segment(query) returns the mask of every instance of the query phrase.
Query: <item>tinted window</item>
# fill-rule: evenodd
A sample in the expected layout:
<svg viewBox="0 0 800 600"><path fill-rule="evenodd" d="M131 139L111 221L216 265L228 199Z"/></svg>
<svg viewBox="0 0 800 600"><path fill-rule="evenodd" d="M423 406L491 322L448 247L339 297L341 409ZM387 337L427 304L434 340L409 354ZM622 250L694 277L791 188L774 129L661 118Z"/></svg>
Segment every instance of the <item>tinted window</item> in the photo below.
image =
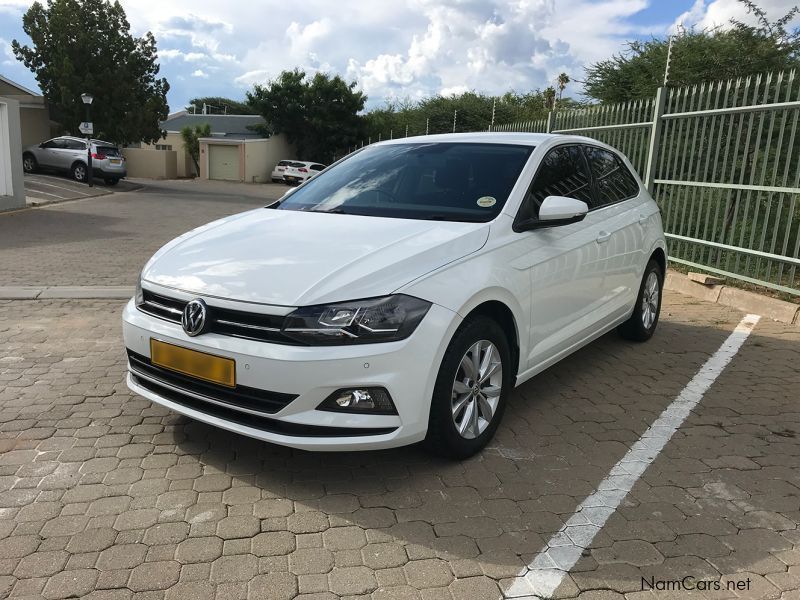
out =
<svg viewBox="0 0 800 600"><path fill-rule="evenodd" d="M64 140L64 147L69 150L86 150L86 143L76 140Z"/></svg>
<svg viewBox="0 0 800 600"><path fill-rule="evenodd" d="M485 222L490 221L500 212L532 151L533 146L477 143L432 143L428 142L371 146L354 154L310 181L285 198L277 208L287 210L303 210L401 218Z"/></svg>
<svg viewBox="0 0 800 600"><path fill-rule="evenodd" d="M585 161L578 146L561 146L552 150L547 154L539 168L523 201L518 220L536 219L542 202L547 196L563 196L585 201L590 207L592 203L590 180Z"/></svg>
<svg viewBox="0 0 800 600"><path fill-rule="evenodd" d="M286 160L282 160L276 165L279 166L285 166L283 167L290 165L291 161Z"/></svg>
<svg viewBox="0 0 800 600"><path fill-rule="evenodd" d="M639 187L634 177L620 159L613 153L597 147L587 146L585 148L594 179L600 207L635 197L639 192Z"/></svg>
<svg viewBox="0 0 800 600"><path fill-rule="evenodd" d="M314 171L322 171L325 167L324 165L316 164L310 166L310 169Z"/></svg>
<svg viewBox="0 0 800 600"><path fill-rule="evenodd" d="M44 143L43 147L47 149L64 149L64 144L63 140L58 139L54 139Z"/></svg>
<svg viewBox="0 0 800 600"><path fill-rule="evenodd" d="M98 154L102 154L106 156L116 157L120 157L121 153L117 147L109 146L97 146L96 150Z"/></svg>

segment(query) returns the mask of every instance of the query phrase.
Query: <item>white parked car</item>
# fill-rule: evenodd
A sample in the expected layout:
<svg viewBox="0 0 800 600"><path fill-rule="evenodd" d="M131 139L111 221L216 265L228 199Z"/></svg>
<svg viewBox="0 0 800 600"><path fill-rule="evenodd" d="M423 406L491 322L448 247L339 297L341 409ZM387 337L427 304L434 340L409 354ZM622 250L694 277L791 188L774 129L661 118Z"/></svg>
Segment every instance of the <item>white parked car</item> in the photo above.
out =
<svg viewBox="0 0 800 600"><path fill-rule="evenodd" d="M284 182L293 185L298 185L313 177L326 168L326 165L307 161L294 161L287 166L283 176Z"/></svg>
<svg viewBox="0 0 800 600"><path fill-rule="evenodd" d="M161 248L143 269L136 294L123 311L123 327L129 362L128 385L133 391L179 413L254 438L308 450L379 449L423 441L436 452L463 458L480 450L495 433L512 389L614 327L628 340L646 341L657 327L666 262L665 243L659 210L624 156L608 146L584 137L513 133L476 133L407 138L375 144L351 155L270 207L231 216L190 231Z"/></svg>
<svg viewBox="0 0 800 600"><path fill-rule="evenodd" d="M291 160L280 160L276 165L273 170L271 174L271 179L273 183L284 183L284 174L287 167L291 164L297 161Z"/></svg>

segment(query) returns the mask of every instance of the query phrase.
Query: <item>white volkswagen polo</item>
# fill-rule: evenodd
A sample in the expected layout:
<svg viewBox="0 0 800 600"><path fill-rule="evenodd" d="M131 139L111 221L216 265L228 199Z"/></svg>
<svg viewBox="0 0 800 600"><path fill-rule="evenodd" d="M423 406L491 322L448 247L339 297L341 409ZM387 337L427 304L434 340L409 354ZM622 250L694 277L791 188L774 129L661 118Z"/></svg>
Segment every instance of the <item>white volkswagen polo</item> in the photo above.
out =
<svg viewBox="0 0 800 600"><path fill-rule="evenodd" d="M124 309L123 326L129 364L128 385L133 391L172 410L225 429L270 442L310 450L378 449L425 441L435 452L462 458L479 451L495 434L511 389L615 327L627 340L646 341L657 327L666 259L660 212L624 156L608 146L584 137L506 133L478 133L408 138L375 144L351 155L270 206L221 219L184 234L159 250L143 269L136 295Z"/></svg>

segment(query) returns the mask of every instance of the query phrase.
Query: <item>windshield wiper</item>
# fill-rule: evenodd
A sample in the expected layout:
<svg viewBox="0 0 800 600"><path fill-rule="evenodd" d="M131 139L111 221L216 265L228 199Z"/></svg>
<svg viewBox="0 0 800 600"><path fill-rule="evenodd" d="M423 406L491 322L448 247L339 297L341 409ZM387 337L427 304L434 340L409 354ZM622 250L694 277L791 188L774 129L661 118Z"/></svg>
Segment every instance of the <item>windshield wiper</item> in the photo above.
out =
<svg viewBox="0 0 800 600"><path fill-rule="evenodd" d="M308 210L307 212L323 213L340 214L352 214L345 211L342 208L339 207L328 210Z"/></svg>
<svg viewBox="0 0 800 600"><path fill-rule="evenodd" d="M462 215L462 216L439 214L436 214L422 217L424 220L441 221L466 222L483 222L483 220L475 218L470 218Z"/></svg>

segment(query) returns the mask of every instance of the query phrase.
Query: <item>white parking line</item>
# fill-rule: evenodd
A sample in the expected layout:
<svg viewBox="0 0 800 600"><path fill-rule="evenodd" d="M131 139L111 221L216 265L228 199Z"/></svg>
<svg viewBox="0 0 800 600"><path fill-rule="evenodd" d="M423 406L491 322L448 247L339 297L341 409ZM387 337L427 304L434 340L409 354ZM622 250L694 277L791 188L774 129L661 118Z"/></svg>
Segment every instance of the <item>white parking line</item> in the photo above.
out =
<svg viewBox="0 0 800 600"><path fill-rule="evenodd" d="M38 179L30 179L31 183L52 187L70 192L79 194L85 196L90 195L86 193L73 187L66 187L57 185L50 183L45 182Z"/></svg>
<svg viewBox="0 0 800 600"><path fill-rule="evenodd" d="M613 468L594 493L584 500L572 516L528 566L521 571L504 594L506 598L526 599L550 598L604 525L647 468L655 459L735 355L760 319L759 315L748 314L673 401Z"/></svg>
<svg viewBox="0 0 800 600"><path fill-rule="evenodd" d="M67 199L69 198L41 190L31 189L27 189L27 196L35 197L36 195L40 195L51 196L58 199Z"/></svg>

